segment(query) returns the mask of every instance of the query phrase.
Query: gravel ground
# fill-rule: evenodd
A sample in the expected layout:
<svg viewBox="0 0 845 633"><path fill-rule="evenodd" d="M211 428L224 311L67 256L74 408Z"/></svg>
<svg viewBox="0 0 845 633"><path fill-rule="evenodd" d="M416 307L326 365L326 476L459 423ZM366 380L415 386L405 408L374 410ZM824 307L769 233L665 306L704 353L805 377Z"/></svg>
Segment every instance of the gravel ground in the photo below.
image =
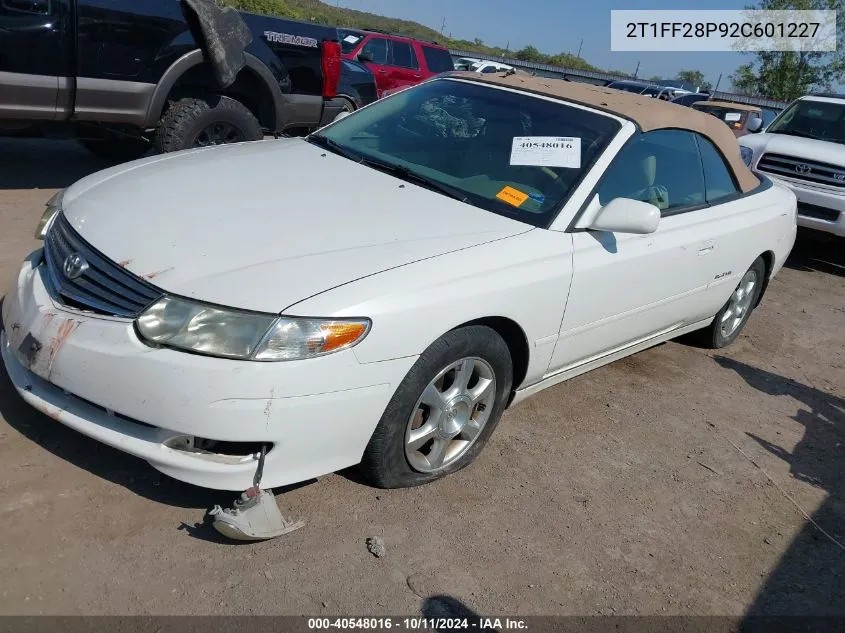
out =
<svg viewBox="0 0 845 633"><path fill-rule="evenodd" d="M821 531L845 543L845 250L842 243L817 243L804 236L737 343L716 353L672 341L552 388L509 410L478 462L446 480L413 490L383 491L366 486L352 469L287 491L278 499L286 514L307 519L306 528L278 540L259 544L230 544L201 522L207 507L230 501L228 495L189 486L161 476L145 463L81 436L24 405L0 368L0 511L4 529L0 559L0 614L431 614L453 603L478 613L656 615L845 614L845 552ZM36 245L30 235L45 202L56 189L106 165L68 142L0 140L0 284L6 289L21 258ZM367 550L369 537L381 538L385 554L378 558Z"/></svg>

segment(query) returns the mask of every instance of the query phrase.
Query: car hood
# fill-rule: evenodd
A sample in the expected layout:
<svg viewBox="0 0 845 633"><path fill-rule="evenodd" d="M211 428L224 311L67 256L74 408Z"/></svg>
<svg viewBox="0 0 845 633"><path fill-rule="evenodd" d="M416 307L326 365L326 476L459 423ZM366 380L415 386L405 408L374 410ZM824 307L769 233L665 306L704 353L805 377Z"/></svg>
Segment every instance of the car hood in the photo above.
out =
<svg viewBox="0 0 845 633"><path fill-rule="evenodd" d="M758 134L747 134L739 139L739 144L751 148L757 156L767 153L784 154L792 157L805 159L809 161L845 166L845 149L842 144L777 133L760 133Z"/></svg>
<svg viewBox="0 0 845 633"><path fill-rule="evenodd" d="M533 227L457 201L325 151L301 139L286 139L180 152L129 163L87 177L66 190L63 202L65 216L82 237L107 257L168 292L215 303L271 313L336 286L395 267L525 232Z"/></svg>

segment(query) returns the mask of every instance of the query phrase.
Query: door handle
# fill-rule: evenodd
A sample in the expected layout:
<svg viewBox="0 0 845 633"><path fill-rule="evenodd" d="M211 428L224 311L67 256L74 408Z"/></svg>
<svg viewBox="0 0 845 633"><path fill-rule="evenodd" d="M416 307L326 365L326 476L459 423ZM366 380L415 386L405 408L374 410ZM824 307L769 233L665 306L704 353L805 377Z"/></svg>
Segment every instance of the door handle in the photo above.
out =
<svg viewBox="0 0 845 633"><path fill-rule="evenodd" d="M382 69L378 69L378 72L382 74L386 73L386 70Z"/></svg>
<svg viewBox="0 0 845 633"><path fill-rule="evenodd" d="M416 79L420 79L422 75L416 74L412 76Z"/></svg>
<svg viewBox="0 0 845 633"><path fill-rule="evenodd" d="M699 256L706 255L713 251L714 250L714 246L712 244L700 249L698 252Z"/></svg>

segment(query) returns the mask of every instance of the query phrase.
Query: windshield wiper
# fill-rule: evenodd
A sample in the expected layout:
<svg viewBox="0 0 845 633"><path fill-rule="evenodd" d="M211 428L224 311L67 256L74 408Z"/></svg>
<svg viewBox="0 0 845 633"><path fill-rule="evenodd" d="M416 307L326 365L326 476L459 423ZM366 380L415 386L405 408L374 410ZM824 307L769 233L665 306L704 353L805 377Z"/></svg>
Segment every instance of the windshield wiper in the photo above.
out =
<svg viewBox="0 0 845 633"><path fill-rule="evenodd" d="M821 137L808 133L798 131L786 130L778 131L772 132L786 135L790 135L800 137L813 139L818 140L826 140Z"/></svg>
<svg viewBox="0 0 845 633"><path fill-rule="evenodd" d="M363 156L341 145L335 141L323 135L317 134L313 134L308 136L306 140L325 149L358 163L363 163Z"/></svg>
<svg viewBox="0 0 845 633"><path fill-rule="evenodd" d="M386 163L366 158L362 159L366 164L404 180L442 194L461 202L467 202L468 198L467 195L458 189L431 179L407 168L403 166Z"/></svg>

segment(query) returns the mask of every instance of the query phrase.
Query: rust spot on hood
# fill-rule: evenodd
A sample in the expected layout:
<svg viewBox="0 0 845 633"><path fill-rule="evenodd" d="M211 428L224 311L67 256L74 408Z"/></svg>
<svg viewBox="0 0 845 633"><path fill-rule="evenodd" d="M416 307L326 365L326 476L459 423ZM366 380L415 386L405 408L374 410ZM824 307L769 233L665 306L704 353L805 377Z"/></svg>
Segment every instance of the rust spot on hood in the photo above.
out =
<svg viewBox="0 0 845 633"><path fill-rule="evenodd" d="M143 276L146 280L151 280L163 274L174 270L174 267L170 267L159 271L149 273Z"/></svg>
<svg viewBox="0 0 845 633"><path fill-rule="evenodd" d="M70 319L66 319L59 327L56 336L53 337L48 347L47 370L47 379L49 380L52 372L53 364L58 353L71 335L79 326L81 322Z"/></svg>

